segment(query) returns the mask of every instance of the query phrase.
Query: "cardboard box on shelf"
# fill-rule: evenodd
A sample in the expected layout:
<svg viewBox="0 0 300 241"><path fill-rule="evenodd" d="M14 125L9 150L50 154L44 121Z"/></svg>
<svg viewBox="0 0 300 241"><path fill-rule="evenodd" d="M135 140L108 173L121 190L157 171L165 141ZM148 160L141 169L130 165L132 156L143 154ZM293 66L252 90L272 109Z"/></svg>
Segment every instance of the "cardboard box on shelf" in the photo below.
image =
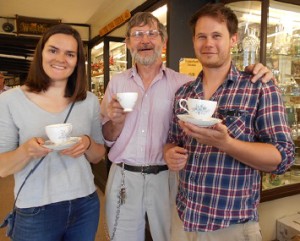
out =
<svg viewBox="0 0 300 241"><path fill-rule="evenodd" d="M276 220L277 226L277 240L280 241L292 241L299 240L296 238L300 237L300 212L297 212L299 213L293 215L281 218Z"/></svg>

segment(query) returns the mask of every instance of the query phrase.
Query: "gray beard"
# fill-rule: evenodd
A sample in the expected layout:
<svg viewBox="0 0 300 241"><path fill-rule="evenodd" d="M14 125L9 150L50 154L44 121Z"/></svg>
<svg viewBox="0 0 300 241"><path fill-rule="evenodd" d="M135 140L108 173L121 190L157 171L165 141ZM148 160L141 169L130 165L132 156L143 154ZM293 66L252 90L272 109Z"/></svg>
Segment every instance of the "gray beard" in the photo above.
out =
<svg viewBox="0 0 300 241"><path fill-rule="evenodd" d="M130 50L131 52L132 58L134 62L142 65L146 65L146 66L154 64L158 58L159 59L161 57L162 49L162 48L158 50L155 50L153 55L147 57L143 57L136 51L134 51L134 52Z"/></svg>

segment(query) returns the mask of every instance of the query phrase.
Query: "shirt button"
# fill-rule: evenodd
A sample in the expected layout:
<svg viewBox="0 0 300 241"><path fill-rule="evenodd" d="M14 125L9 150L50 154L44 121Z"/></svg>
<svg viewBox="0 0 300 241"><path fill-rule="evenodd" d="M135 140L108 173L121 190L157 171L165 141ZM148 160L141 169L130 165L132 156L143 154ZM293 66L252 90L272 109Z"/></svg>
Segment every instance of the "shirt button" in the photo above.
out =
<svg viewBox="0 0 300 241"><path fill-rule="evenodd" d="M142 130L142 133L144 133L144 130Z"/></svg>

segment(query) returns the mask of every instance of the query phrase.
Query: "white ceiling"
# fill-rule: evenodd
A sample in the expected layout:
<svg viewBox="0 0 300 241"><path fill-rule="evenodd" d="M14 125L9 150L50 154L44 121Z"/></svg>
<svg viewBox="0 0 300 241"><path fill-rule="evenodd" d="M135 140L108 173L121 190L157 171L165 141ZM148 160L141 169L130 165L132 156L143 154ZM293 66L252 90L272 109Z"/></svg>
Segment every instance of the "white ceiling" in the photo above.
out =
<svg viewBox="0 0 300 241"><path fill-rule="evenodd" d="M146 1L147 0L118 0L120 1L112 0L0 0L0 17L14 17L18 15L41 18L60 19L65 23L72 23L87 24L91 25L91 34L92 38L96 36L100 29L122 14L127 9L131 11Z"/></svg>

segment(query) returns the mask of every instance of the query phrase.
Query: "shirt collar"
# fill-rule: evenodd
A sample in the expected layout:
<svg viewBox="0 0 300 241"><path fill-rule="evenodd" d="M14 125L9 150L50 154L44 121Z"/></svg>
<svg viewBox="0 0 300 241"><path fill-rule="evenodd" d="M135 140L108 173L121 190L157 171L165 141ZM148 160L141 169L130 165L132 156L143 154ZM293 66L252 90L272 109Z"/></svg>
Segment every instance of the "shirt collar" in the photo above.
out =
<svg viewBox="0 0 300 241"><path fill-rule="evenodd" d="M239 80L240 76L241 75L239 70L237 68L233 63L231 63L231 67L229 73L228 73L226 81L231 81L235 82Z"/></svg>
<svg viewBox="0 0 300 241"><path fill-rule="evenodd" d="M228 74L223 84L227 85L232 82L237 82L235 81L239 80L240 76L241 75L239 70L237 68L232 62L231 65L231 66ZM199 74L196 81L195 81L198 86L199 82L199 80L202 84L203 76L203 69Z"/></svg>
<svg viewBox="0 0 300 241"><path fill-rule="evenodd" d="M157 76L159 77L159 79L163 76L161 75L166 75L166 67L162 62L159 73ZM130 76L133 77L138 75L137 68L135 64L131 69Z"/></svg>

